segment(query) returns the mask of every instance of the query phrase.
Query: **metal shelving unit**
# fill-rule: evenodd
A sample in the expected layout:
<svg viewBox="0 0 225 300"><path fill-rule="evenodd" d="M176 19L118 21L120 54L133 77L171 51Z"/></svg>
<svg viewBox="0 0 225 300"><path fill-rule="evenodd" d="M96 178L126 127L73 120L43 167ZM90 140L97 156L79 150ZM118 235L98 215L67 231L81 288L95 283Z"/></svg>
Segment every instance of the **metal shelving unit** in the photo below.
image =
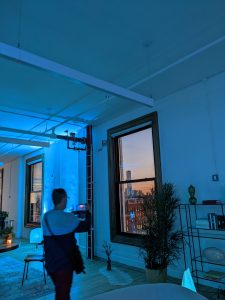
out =
<svg viewBox="0 0 225 300"><path fill-rule="evenodd" d="M200 280L209 281L218 283L218 292L219 290L219 285L223 285L223 288L225 288L225 276L222 278L216 280L206 276L206 271L208 271L208 265L216 266L216 272L218 269L225 274L225 261L221 263L215 262L210 261L203 256L203 243L207 243L208 240L219 240L224 241L224 248L225 246L225 229L216 229L202 228L196 227L196 220L203 217L206 218L208 217L208 213L215 212L219 213L220 215L224 216L225 204L220 204L211 204L213 205L199 204L192 205L190 204L182 204L178 207L179 211L181 229L183 236L183 248L185 268L191 267L191 271L193 278L195 278L198 284Z"/></svg>

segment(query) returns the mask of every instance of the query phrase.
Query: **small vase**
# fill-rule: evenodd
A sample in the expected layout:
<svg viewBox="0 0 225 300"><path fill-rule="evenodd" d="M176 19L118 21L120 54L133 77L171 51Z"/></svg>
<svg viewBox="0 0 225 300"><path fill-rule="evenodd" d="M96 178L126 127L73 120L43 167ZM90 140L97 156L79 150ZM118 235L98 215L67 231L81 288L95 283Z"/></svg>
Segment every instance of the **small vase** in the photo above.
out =
<svg viewBox="0 0 225 300"><path fill-rule="evenodd" d="M108 257L107 264L107 270L110 271L111 271L111 261L110 257Z"/></svg>

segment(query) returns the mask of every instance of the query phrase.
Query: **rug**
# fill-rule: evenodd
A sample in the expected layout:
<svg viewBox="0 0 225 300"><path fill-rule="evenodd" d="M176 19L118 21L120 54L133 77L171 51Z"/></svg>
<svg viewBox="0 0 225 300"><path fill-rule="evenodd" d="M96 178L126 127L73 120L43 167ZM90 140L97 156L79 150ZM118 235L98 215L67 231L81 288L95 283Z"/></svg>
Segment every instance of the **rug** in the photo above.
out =
<svg viewBox="0 0 225 300"><path fill-rule="evenodd" d="M114 267L111 271L109 271L104 267L105 268L100 268L99 271L103 276L107 278L107 279L111 285L117 285L121 286L130 285L133 281L133 280L130 275L125 272L118 269Z"/></svg>
<svg viewBox="0 0 225 300"><path fill-rule="evenodd" d="M0 299L15 300L33 300L38 298L49 294L54 293L54 288L50 278L47 275L47 285L44 284L43 273L32 267L32 263L30 263L28 277L28 279L24 281L24 286L21 285L22 278L24 266L24 263L13 258L8 256L0 256Z"/></svg>

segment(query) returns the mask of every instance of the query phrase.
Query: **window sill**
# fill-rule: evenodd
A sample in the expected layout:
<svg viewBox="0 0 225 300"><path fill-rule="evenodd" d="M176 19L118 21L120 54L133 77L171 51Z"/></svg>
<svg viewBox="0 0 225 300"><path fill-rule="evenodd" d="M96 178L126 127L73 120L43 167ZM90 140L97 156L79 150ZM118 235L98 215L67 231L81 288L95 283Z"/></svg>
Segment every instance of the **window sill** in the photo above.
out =
<svg viewBox="0 0 225 300"><path fill-rule="evenodd" d="M36 228L41 227L41 224L39 223L28 223L23 227L28 228Z"/></svg>
<svg viewBox="0 0 225 300"><path fill-rule="evenodd" d="M142 236L129 234L116 234L113 236L111 236L111 242L116 243L124 244L133 246L137 247L141 247L143 242Z"/></svg>

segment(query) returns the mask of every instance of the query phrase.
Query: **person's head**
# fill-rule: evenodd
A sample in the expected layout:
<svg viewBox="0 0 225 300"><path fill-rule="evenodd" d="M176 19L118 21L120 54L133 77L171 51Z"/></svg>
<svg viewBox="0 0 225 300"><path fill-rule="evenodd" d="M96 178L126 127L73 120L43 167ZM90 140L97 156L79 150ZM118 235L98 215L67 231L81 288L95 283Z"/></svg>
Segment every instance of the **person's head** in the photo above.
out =
<svg viewBox="0 0 225 300"><path fill-rule="evenodd" d="M65 190L61 188L57 188L59 189L54 189L52 192L52 200L55 207L56 208L62 210L64 210L66 208L67 200L67 194Z"/></svg>

